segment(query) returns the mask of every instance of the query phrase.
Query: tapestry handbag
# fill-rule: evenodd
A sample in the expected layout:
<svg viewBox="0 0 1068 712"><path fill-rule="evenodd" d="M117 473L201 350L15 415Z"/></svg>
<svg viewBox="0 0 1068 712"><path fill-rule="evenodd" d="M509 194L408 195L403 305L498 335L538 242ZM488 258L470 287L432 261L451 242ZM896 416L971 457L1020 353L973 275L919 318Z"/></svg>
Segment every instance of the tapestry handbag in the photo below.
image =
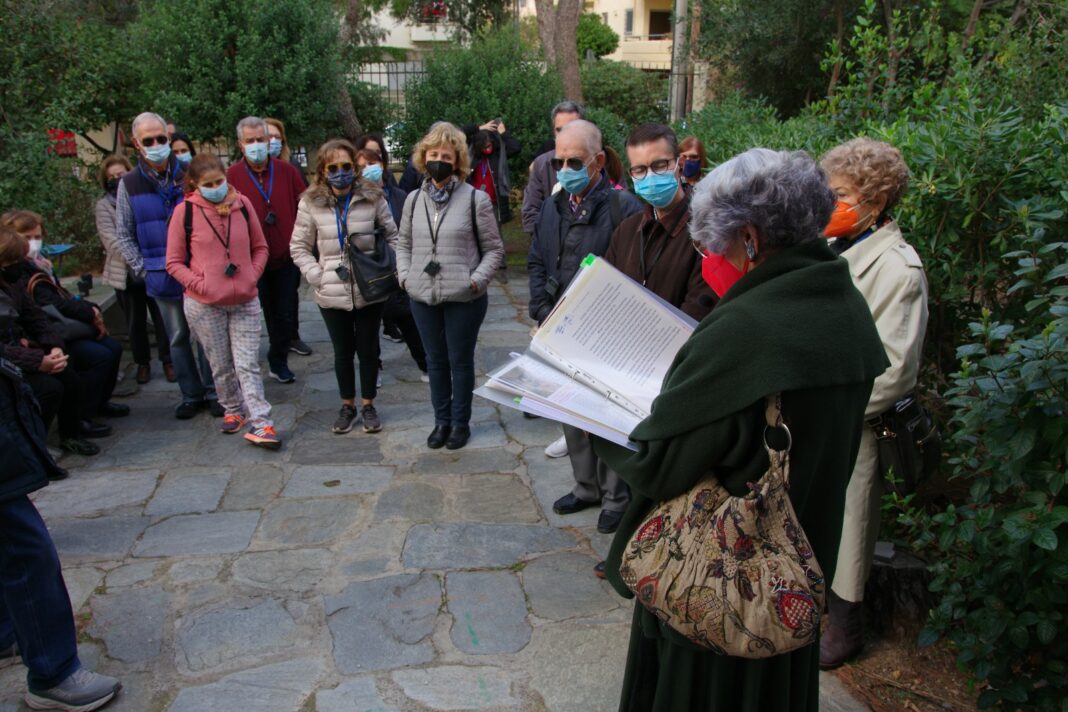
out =
<svg viewBox="0 0 1068 712"><path fill-rule="evenodd" d="M359 290L365 301L372 303L383 301L400 289L397 271L395 253L386 240L384 228L377 226L374 232L374 250L368 254L357 248L352 236L349 237L348 251L354 279Z"/></svg>
<svg viewBox="0 0 1068 712"><path fill-rule="evenodd" d="M941 457L941 438L931 414L921 405L912 393L897 401L886 413L866 422L873 430L877 445L879 468L888 488L902 496L915 492L920 483L932 475L937 468Z"/></svg>
<svg viewBox="0 0 1068 712"><path fill-rule="evenodd" d="M816 642L825 595L825 579L788 496L790 434L782 420L780 395L767 398L764 444L770 459L769 469L744 497L733 496L713 477L703 481L686 493L657 505L628 543L619 569L623 580L642 604L667 625L697 645L720 654L745 658L763 658L787 653ZM780 430L786 449L773 449L768 443L769 430Z"/></svg>

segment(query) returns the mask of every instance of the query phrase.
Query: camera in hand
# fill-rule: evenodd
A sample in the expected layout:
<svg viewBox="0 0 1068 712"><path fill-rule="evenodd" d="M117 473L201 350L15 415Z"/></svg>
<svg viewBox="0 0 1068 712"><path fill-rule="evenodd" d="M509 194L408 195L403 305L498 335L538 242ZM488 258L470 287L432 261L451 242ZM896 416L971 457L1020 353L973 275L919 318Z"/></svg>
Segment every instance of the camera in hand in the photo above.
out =
<svg viewBox="0 0 1068 712"><path fill-rule="evenodd" d="M349 269L344 265L340 265L334 270L339 279L345 282L350 281L351 277L351 273Z"/></svg>
<svg viewBox="0 0 1068 712"><path fill-rule="evenodd" d="M430 276L434 276L441 272L442 267L439 262L431 260L425 267L423 271Z"/></svg>
<svg viewBox="0 0 1068 712"><path fill-rule="evenodd" d="M224 271L225 275L228 277L232 277L236 274L238 270L238 266L232 262L228 263Z"/></svg>
<svg viewBox="0 0 1068 712"><path fill-rule="evenodd" d="M88 297L93 287L93 277L91 273L83 273L80 277L77 283L77 288L78 292L83 298Z"/></svg>
<svg viewBox="0 0 1068 712"><path fill-rule="evenodd" d="M272 211L268 211L264 219L264 223L269 226L273 225L277 222L277 218L276 214Z"/></svg>

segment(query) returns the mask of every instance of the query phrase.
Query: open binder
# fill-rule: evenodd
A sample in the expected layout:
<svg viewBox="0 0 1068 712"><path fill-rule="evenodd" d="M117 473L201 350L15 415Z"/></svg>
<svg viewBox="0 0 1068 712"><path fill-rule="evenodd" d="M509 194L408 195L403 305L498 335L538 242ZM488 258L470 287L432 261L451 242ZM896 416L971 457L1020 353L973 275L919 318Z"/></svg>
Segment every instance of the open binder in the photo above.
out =
<svg viewBox="0 0 1068 712"><path fill-rule="evenodd" d="M512 354L510 361L491 372L486 383L474 393L494 402L574 426L633 449L628 434L648 415L674 357L696 327L696 322L601 259L590 254L523 354Z"/></svg>

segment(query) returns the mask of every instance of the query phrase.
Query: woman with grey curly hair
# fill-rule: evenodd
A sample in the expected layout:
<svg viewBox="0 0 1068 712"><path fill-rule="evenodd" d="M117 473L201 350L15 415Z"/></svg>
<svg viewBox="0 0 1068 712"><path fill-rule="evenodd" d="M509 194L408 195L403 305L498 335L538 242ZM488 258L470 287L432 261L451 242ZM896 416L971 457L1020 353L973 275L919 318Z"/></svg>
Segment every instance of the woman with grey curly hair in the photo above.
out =
<svg viewBox="0 0 1068 712"><path fill-rule="evenodd" d="M656 503L684 493L713 476L734 495L743 495L769 468L764 442L766 397L781 393L782 415L792 434L790 497L816 557L828 579L834 572L845 492L861 436L864 411L874 378L886 368L886 359L867 305L854 287L847 267L820 237L835 202L822 170L806 153L751 149L716 168L696 186L692 200L691 230L697 247L705 256L704 275L721 299L679 352L649 416L631 434L637 453L593 437L597 454L631 486L632 498L611 546L605 573L620 595L632 596L619 574L622 555L634 533ZM801 712L818 710L818 652L814 645L764 660L729 657L695 646L638 604L635 608L620 710Z"/></svg>
<svg viewBox="0 0 1068 712"><path fill-rule="evenodd" d="M843 256L858 289L867 301L891 364L875 381L864 419L875 422L916 387L928 314L926 277L918 254L906 241L891 214L908 187L909 171L899 151L888 143L860 137L832 149L820 161L838 201L825 235L834 239L830 247ZM865 585L872 563L881 517L882 479L879 473L878 452L874 428L865 426L855 467L849 482L836 573L828 600L829 624L821 641L820 663L823 668L834 668L861 652L864 642L862 604Z"/></svg>

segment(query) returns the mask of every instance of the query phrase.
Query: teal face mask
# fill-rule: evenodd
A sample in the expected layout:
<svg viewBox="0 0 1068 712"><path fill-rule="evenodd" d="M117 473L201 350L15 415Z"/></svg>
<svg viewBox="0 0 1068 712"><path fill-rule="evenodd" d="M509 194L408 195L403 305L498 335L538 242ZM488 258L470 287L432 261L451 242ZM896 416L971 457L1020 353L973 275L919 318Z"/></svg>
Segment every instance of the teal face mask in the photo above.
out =
<svg viewBox="0 0 1068 712"><path fill-rule="evenodd" d="M662 208L670 204L678 189L679 183L674 171L662 174L657 174L650 171L643 178L634 180L635 191L638 196L655 207Z"/></svg>
<svg viewBox="0 0 1068 712"><path fill-rule="evenodd" d="M224 180L220 185L213 188L210 188L201 186L198 189L203 197L210 202L218 204L224 200L228 192L228 183Z"/></svg>

